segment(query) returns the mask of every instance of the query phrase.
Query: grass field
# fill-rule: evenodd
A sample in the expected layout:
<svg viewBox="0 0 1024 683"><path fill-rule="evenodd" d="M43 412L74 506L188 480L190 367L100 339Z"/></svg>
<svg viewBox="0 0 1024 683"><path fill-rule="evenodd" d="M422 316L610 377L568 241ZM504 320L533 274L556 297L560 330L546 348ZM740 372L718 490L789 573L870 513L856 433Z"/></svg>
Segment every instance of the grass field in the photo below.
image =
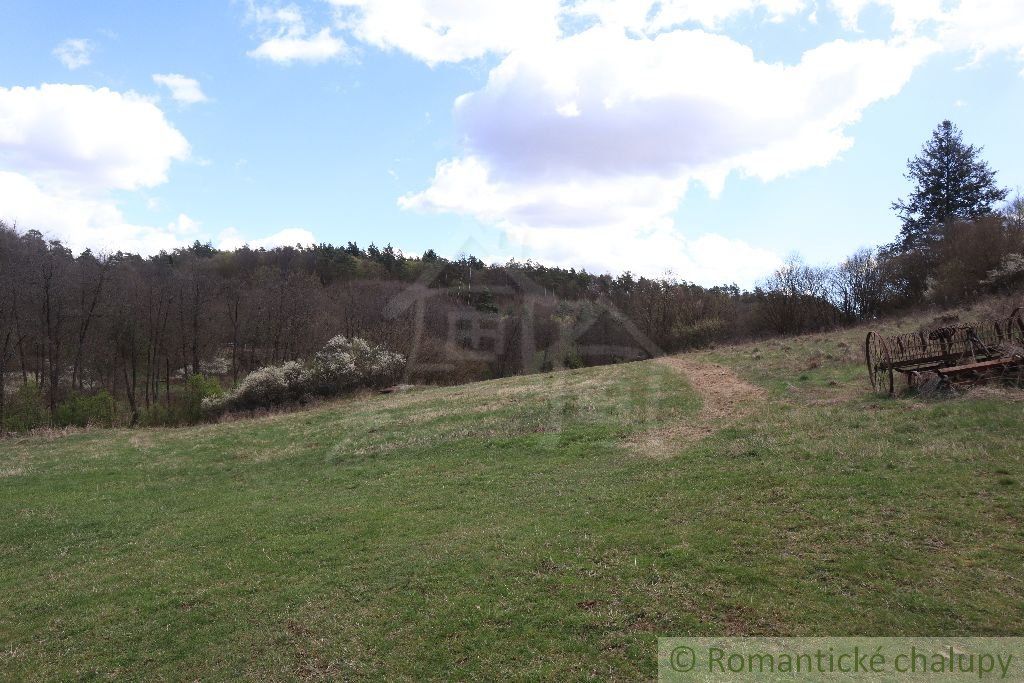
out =
<svg viewBox="0 0 1024 683"><path fill-rule="evenodd" d="M880 399L869 394L860 356L861 330L691 353L681 365L663 360L357 398L291 414L193 428L96 431L0 441L0 676L7 679L436 678L652 678L657 635L1007 635L1024 633L1022 402L1002 391L944 400ZM730 397L709 392L692 373L703 364L728 368L743 391Z"/></svg>

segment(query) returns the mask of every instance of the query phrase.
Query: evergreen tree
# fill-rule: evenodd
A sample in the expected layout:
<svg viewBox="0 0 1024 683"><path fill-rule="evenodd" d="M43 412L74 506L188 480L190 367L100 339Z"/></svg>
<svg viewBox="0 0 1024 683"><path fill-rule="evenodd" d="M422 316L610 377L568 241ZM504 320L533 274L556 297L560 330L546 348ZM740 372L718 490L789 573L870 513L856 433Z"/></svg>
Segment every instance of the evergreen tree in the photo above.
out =
<svg viewBox="0 0 1024 683"><path fill-rule="evenodd" d="M982 148L964 144L960 130L948 120L944 120L934 131L919 155L908 161L908 172L904 176L915 184L910 196L891 205L902 221L901 232L893 251L905 253L914 252L928 259L936 243L940 241L947 226L958 220L973 220L991 214L995 204L1005 199L1007 191L996 186L995 173L980 156Z"/></svg>

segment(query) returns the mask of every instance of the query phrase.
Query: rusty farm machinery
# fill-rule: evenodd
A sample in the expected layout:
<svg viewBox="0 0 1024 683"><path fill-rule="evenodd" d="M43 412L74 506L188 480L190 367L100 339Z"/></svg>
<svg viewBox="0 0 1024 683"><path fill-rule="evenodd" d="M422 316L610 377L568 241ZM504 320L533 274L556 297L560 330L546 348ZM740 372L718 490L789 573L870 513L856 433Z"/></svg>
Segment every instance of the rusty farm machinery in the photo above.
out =
<svg viewBox="0 0 1024 683"><path fill-rule="evenodd" d="M1021 381L1024 376L1024 314L1019 306L1007 318L968 323L954 323L912 333L884 336L874 331L868 333L865 344L865 355L872 388L879 394L893 396L896 390L895 373L902 373L909 387L959 387L994 379Z"/></svg>

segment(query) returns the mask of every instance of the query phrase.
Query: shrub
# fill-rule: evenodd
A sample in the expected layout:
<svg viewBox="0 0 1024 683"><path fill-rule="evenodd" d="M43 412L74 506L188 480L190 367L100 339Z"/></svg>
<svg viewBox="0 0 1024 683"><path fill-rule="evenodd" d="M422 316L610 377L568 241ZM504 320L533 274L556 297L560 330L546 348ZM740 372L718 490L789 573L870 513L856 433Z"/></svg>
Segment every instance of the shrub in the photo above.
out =
<svg viewBox="0 0 1024 683"><path fill-rule="evenodd" d="M988 271L986 279L981 282L997 291L1011 291L1024 283L1024 255L1016 253L1010 253L1003 256L998 267Z"/></svg>
<svg viewBox="0 0 1024 683"><path fill-rule="evenodd" d="M203 403L205 399L217 397L224 393L222 387L216 379L206 377L201 374L192 374L186 382L183 390L182 421L190 424L194 424L202 420L204 413Z"/></svg>
<svg viewBox="0 0 1024 683"><path fill-rule="evenodd" d="M158 402L154 402L151 406L145 409L141 414L139 422L142 426L150 427L163 426L168 426L176 424L176 419L174 411L162 403Z"/></svg>
<svg viewBox="0 0 1024 683"><path fill-rule="evenodd" d="M231 407L248 408L266 407L298 399L303 393L303 365L292 361L282 365L265 367L255 370L244 378L232 394L230 402Z"/></svg>
<svg viewBox="0 0 1024 683"><path fill-rule="evenodd" d="M13 432L22 432L48 425L49 421L42 392L39 385L30 382L22 385L8 398L5 407L5 417L6 429Z"/></svg>
<svg viewBox="0 0 1024 683"><path fill-rule="evenodd" d="M700 319L691 325L678 325L673 330L676 347L684 349L705 347L715 340L724 337L728 330L727 323L720 318L714 317Z"/></svg>
<svg viewBox="0 0 1024 683"><path fill-rule="evenodd" d="M579 369L585 367L585 364L577 348L573 347L566 355L563 362L564 366L569 369Z"/></svg>
<svg viewBox="0 0 1024 683"><path fill-rule="evenodd" d="M54 425L60 427L72 426L85 427L91 425L95 426L112 427L116 419L117 411L115 400L105 389L93 395L73 395L57 407L54 417Z"/></svg>
<svg viewBox="0 0 1024 683"><path fill-rule="evenodd" d="M204 398L201 402L201 409L204 416L213 418L223 413L231 407L233 395L226 393L220 395Z"/></svg>
<svg viewBox="0 0 1024 683"><path fill-rule="evenodd" d="M279 365L261 368L247 375L231 393L223 396L206 396L201 402L201 410L208 415L215 415L229 409L248 409L263 408L298 401L311 394L334 396L359 387L381 386L395 381L404 367L405 357L380 346L374 346L362 339L338 336L331 339L314 357L307 366L294 361Z"/></svg>
<svg viewBox="0 0 1024 683"><path fill-rule="evenodd" d="M405 361L404 357L381 346L372 346L360 337L350 339L339 335L328 341L322 350L315 355L306 374L308 387L314 392L323 395L334 395L359 386L380 386L394 381L402 371Z"/></svg>

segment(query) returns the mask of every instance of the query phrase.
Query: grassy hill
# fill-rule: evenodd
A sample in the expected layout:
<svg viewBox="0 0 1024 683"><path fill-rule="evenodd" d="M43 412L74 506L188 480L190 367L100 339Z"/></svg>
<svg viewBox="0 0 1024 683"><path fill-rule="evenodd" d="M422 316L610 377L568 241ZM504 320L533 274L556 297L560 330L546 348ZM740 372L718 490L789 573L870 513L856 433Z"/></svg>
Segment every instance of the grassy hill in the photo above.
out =
<svg viewBox="0 0 1024 683"><path fill-rule="evenodd" d="M194 428L98 431L0 441L0 677L15 679L92 678L217 678L444 677L649 678L654 675L656 635L889 635L1018 634L1024 631L1022 407L1014 394L990 390L954 400L883 399L870 395L859 352L863 330L725 348L678 358L351 399L296 413Z"/></svg>

